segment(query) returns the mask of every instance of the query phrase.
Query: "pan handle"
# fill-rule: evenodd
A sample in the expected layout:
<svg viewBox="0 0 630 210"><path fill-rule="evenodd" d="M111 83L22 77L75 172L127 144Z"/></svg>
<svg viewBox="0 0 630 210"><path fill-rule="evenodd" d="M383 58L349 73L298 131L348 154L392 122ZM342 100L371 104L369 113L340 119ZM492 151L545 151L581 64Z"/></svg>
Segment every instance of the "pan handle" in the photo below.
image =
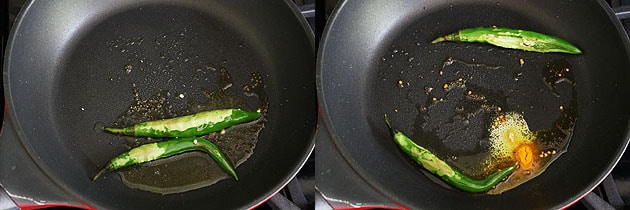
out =
<svg viewBox="0 0 630 210"><path fill-rule="evenodd" d="M19 142L17 134L7 113L5 111L2 131L0 134L0 154L2 154L2 159L0 163L0 210L9 209L32 210L56 207L91 210L95 208L80 200L75 199L69 195L66 191L47 177L30 158L30 157Z"/></svg>
<svg viewBox="0 0 630 210"><path fill-rule="evenodd" d="M1 185L0 187L0 209L7 210L19 210L20 208L15 203Z"/></svg>

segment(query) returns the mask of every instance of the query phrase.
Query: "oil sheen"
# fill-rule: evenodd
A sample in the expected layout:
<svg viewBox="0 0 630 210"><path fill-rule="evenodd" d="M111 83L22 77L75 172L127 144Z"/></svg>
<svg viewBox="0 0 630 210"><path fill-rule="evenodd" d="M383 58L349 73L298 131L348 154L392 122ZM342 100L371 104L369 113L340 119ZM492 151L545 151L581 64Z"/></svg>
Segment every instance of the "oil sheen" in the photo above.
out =
<svg viewBox="0 0 630 210"><path fill-rule="evenodd" d="M440 65L439 61L427 66L417 65L410 65L408 69L402 70L397 69L400 63L417 61L408 57L422 53L411 50L394 48L391 55L384 56L380 62L382 81L387 81L390 87L397 87L401 96L393 112L405 118L415 118L410 128L398 127L404 131L418 144L426 148L459 171L472 178L481 179L499 170L511 166L517 161L520 165L511 176L492 189L486 194L498 194L514 188L540 175L561 155L567 151L577 116L577 96L572 67L564 57L557 55L515 52L506 50L507 54L485 60L467 59L448 57ZM434 179L431 174L425 173L430 179L447 188L452 188L438 179ZM417 110L410 110L399 104L412 104ZM507 64L496 59L515 60ZM388 78L402 78L393 81Z"/></svg>
<svg viewBox="0 0 630 210"><path fill-rule="evenodd" d="M230 73L224 68L214 70L219 76L215 87L208 87L209 91L202 91L205 98L187 99L186 109L176 114L173 107L169 102L169 97L182 97L181 95L171 94L166 91L159 92L145 99L139 97L134 88L135 103L122 115L116 123L123 126L149 120L173 117L177 115L184 115L209 110L229 108L239 108L249 110L259 110L262 114L261 118L252 122L236 125L219 132L211 133L202 137L217 145L233 164L235 168L247 160L253 153L258 140L259 132L264 128L268 104L267 97L263 89L264 85L261 75L257 73L251 74L250 83L243 86L241 90L235 89ZM209 186L224 179L232 179L208 155L202 152L190 152L138 165L132 166L118 171L123 183L129 187L161 194L166 194L184 192ZM129 148L148 143L163 140L161 139L121 137ZM252 98L255 102L255 108L251 104ZM232 94L227 92L231 89L237 90L231 90Z"/></svg>
<svg viewBox="0 0 630 210"><path fill-rule="evenodd" d="M536 80L528 81L538 83L541 88L532 90L543 93L556 100L544 102L540 105L522 105L516 97L529 97L531 86L520 86L516 83L509 85L498 85L494 88L484 88L482 84L476 84L472 77L462 77L446 82L440 88L442 93L426 93L430 96L425 103L419 106L419 119L416 124L420 127L413 132L420 137L418 143L435 149L436 154L463 173L474 178L481 179L501 169L518 163L519 167L505 180L492 189L486 194L498 194L514 188L530 180L543 173L548 166L562 154L566 152L573 130L576 118L576 97L573 78L570 65L564 60L552 60L541 66ZM495 71L484 65L473 65L450 59L446 61L443 72L452 72L456 69L466 68L471 71ZM528 75L512 74L516 77L525 80L529 77L537 77L529 71ZM545 109L550 115L538 116L537 109ZM497 88L503 86L509 89ZM529 125L534 124L535 128Z"/></svg>

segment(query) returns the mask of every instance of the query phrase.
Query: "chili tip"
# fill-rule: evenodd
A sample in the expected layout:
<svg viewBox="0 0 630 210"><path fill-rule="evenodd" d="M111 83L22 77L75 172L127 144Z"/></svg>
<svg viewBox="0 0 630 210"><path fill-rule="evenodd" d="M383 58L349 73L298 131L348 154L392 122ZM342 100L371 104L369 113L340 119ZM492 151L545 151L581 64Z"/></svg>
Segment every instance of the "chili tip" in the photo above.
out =
<svg viewBox="0 0 630 210"><path fill-rule="evenodd" d="M92 178L92 182L96 181L100 176L109 172L112 171L113 167L111 164L108 164L106 167L101 170Z"/></svg>

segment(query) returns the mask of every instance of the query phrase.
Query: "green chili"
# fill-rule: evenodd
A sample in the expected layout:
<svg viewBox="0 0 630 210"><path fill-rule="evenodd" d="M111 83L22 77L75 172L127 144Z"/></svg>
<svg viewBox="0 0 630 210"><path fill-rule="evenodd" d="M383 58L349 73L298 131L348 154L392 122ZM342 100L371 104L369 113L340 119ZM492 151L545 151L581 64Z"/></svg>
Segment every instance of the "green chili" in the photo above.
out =
<svg viewBox="0 0 630 210"><path fill-rule="evenodd" d="M188 137L199 136L218 131L236 124L255 120L261 117L261 113L247 111L240 109L221 109L219 110L214 110L201 112L189 115L166 119L145 122L133 125L129 127L121 128L105 128L104 130L112 133L132 136L153 137L159 138L162 137Z"/></svg>
<svg viewBox="0 0 630 210"><path fill-rule="evenodd" d="M396 128L392 127L388 118L385 114L385 121L395 141L401 149L419 164L429 171L435 174L448 183L457 188L465 191L474 192L484 192L489 190L513 172L517 168L518 163L504 169L498 171L481 180L473 179L459 172L426 149L418 145Z"/></svg>
<svg viewBox="0 0 630 210"><path fill-rule="evenodd" d="M218 147L206 139L198 137L193 137L191 138L180 138L171 140L152 143L142 145L125 152L114 158L99 172L91 179L94 181L104 174L122 168L133 165L147 162L191 151L202 151L207 153L218 163L221 168L229 174L237 181L238 177L231 163L225 155L220 151Z"/></svg>
<svg viewBox="0 0 630 210"><path fill-rule="evenodd" d="M567 41L557 37L530 31L505 28L489 27L479 27L477 28L471 28L460 30L458 32L437 38L431 42L433 44L445 41L477 42L484 43L488 43L496 46L513 49L518 49L526 51L543 52L558 52L572 54L582 54L581 50Z"/></svg>

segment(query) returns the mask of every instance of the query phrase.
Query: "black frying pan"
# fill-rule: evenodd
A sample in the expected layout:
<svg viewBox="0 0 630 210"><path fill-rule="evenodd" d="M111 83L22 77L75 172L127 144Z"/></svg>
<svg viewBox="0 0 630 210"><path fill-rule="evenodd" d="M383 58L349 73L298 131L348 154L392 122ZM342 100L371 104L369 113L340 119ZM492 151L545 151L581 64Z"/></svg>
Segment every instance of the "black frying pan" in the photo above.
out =
<svg viewBox="0 0 630 210"><path fill-rule="evenodd" d="M296 174L314 147L312 138L317 118L314 73L314 38L308 26L290 1L191 1L152 0L148 1L30 1L24 8L13 29L7 49L4 70L5 93L9 114L23 146L46 175L75 199L98 209L238 209L251 208L264 201L280 189ZM111 125L133 104L135 92L141 98L146 99L159 92L170 92L169 100L172 113L182 113L189 103L208 100L202 92L215 90L220 80L218 74L199 72L223 68L230 72L233 85L226 91L246 99L250 108L257 108L257 101L243 95L243 87L250 83L252 73L260 73L269 103L267 121L252 156L236 169L240 180L225 179L211 186L188 192L163 195L132 189L123 185L116 174L109 174L93 183L90 179L108 160L129 148L119 137L95 129L95 125Z"/></svg>
<svg viewBox="0 0 630 210"><path fill-rule="evenodd" d="M629 104L626 97L630 94L630 65L627 36L607 5L601 1L514 1L453 0L445 1L344 1L338 5L324 33L318 58L318 91L323 118L337 147L343 156L364 179L389 199L411 209L494 209L511 208L534 209L557 209L570 205L595 187L612 170L628 143ZM502 105L503 110L523 113L532 129L548 127L558 115L558 100L548 88L543 84L541 72L547 62L558 60L571 64L576 85L569 95L575 94L577 117L574 133L567 151L540 176L512 190L496 196L476 195L444 187L432 180L394 144L383 121L383 114L389 114L393 124L422 145L424 141L418 130L419 107L431 98L425 97L426 87L440 89L445 82L438 80L449 74L455 79L459 76L497 92L503 99L496 102ZM584 51L583 55L542 54L503 49L481 44L450 43L428 44L436 37L454 32L460 29L480 26L496 26L531 30L562 37L578 45ZM452 141L448 149L466 154L465 142ZM493 73L466 75L471 71L501 67ZM519 67L519 57L525 60L523 67ZM435 76L444 68L445 76ZM459 60L453 64L448 58Z"/></svg>

